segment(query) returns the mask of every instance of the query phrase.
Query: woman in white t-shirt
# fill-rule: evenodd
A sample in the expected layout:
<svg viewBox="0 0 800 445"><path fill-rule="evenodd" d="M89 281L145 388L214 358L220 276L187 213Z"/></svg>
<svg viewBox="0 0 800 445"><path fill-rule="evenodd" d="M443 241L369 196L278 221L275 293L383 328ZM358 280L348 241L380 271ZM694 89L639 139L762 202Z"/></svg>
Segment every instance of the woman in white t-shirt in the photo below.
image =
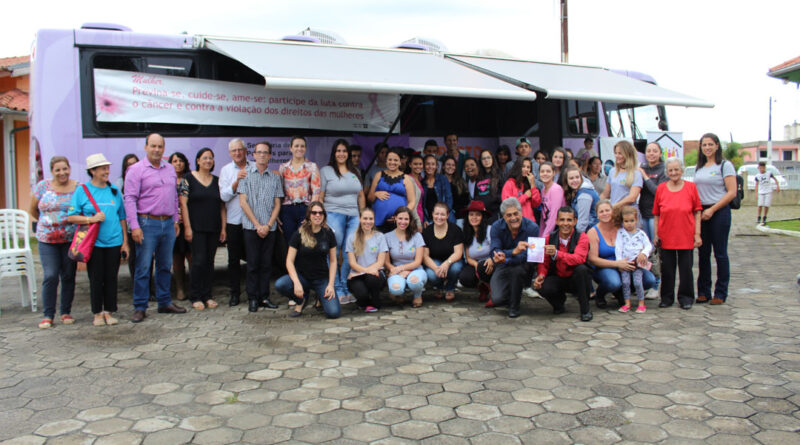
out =
<svg viewBox="0 0 800 445"><path fill-rule="evenodd" d="M701 222L701 234L702 244L698 250L697 304L710 301L712 305L722 304L726 301L730 276L730 266L727 250L728 238L731 225L731 211L729 205L736 195L736 173L732 162L724 160L719 138L714 133L706 133L700 139L700 146L694 179L702 205ZM712 279L710 259L712 247L716 261L717 279L712 295L711 288Z"/></svg>
<svg viewBox="0 0 800 445"><path fill-rule="evenodd" d="M459 280L465 288L479 288L479 302L486 302L487 307L492 307L490 296L491 292L490 285L491 276L494 270L494 264L491 252L491 243L489 217L489 213L482 202L473 200L465 210L467 217L467 223L464 228L465 264L460 273Z"/></svg>
<svg viewBox="0 0 800 445"><path fill-rule="evenodd" d="M422 307L422 295L427 279L427 275L422 266L425 243L421 234L418 230L415 220L412 216L412 211L407 207L401 206L394 213L396 228L385 235L386 242L389 250L389 254L386 259L385 267L388 272L388 277L387 281L390 294L399 302L407 287L413 294L412 307L417 308Z"/></svg>
<svg viewBox="0 0 800 445"><path fill-rule="evenodd" d="M380 307L380 292L386 285L386 280L384 269L388 248L384 235L375 229L375 221L373 209L365 208L360 211L359 226L347 240L346 249L347 260L350 266L349 275L347 281L347 285L350 291L355 296L358 306L365 309L368 313L377 312Z"/></svg>
<svg viewBox="0 0 800 445"><path fill-rule="evenodd" d="M643 178L638 168L636 150L633 145L628 141L624 140L617 143L614 147L615 165L609 172L606 185L600 197L602 199L608 199L611 203L614 210L617 211L624 206L629 205L638 209L637 203L643 184Z"/></svg>

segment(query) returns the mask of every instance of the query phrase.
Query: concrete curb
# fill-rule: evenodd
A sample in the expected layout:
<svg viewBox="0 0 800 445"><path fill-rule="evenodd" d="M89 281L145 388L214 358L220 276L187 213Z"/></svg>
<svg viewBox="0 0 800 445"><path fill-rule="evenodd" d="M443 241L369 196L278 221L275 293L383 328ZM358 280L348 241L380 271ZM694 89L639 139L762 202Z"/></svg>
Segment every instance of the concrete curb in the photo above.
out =
<svg viewBox="0 0 800 445"><path fill-rule="evenodd" d="M795 237L800 238L800 232L779 229L775 229L760 225L756 225L756 230L767 233L783 235Z"/></svg>

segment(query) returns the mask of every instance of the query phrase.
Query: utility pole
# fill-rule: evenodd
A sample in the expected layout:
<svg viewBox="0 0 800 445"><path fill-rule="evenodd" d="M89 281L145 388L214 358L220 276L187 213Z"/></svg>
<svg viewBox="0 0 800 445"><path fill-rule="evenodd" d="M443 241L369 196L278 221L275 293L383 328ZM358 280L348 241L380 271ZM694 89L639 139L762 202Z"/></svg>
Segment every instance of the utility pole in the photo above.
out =
<svg viewBox="0 0 800 445"><path fill-rule="evenodd" d="M567 0L560 0L560 11L561 33L561 63L568 63L568 56L569 52L568 47L568 9Z"/></svg>
<svg viewBox="0 0 800 445"><path fill-rule="evenodd" d="M772 105L773 99L771 95L769 98L769 123L767 147L767 164L770 165L772 164Z"/></svg>

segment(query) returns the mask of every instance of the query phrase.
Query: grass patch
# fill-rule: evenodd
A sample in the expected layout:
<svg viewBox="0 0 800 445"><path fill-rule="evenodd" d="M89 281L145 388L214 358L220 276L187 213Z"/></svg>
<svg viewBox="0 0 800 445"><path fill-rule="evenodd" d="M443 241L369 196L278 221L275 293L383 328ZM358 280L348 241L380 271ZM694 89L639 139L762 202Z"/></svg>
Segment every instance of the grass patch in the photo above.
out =
<svg viewBox="0 0 800 445"><path fill-rule="evenodd" d="M226 404L230 404L237 403L238 401L238 393L234 393L233 395L227 397L225 401Z"/></svg>
<svg viewBox="0 0 800 445"><path fill-rule="evenodd" d="M768 227L775 229L794 231L800 232L800 219L792 219L794 220L776 221L772 221L767 223Z"/></svg>

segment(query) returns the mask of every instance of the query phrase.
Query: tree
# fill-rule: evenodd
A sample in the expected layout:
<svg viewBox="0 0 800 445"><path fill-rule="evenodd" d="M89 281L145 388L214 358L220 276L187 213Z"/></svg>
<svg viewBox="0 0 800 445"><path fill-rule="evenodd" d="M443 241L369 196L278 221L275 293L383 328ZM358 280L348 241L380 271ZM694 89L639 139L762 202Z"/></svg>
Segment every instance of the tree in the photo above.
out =
<svg viewBox="0 0 800 445"><path fill-rule="evenodd" d="M698 151L694 151L684 154L684 165L687 166L695 166L697 162L698 155Z"/></svg>
<svg viewBox="0 0 800 445"><path fill-rule="evenodd" d="M731 161L734 165L737 170L744 163L742 155L742 145L738 143L732 141L724 145L723 154L723 158Z"/></svg>

